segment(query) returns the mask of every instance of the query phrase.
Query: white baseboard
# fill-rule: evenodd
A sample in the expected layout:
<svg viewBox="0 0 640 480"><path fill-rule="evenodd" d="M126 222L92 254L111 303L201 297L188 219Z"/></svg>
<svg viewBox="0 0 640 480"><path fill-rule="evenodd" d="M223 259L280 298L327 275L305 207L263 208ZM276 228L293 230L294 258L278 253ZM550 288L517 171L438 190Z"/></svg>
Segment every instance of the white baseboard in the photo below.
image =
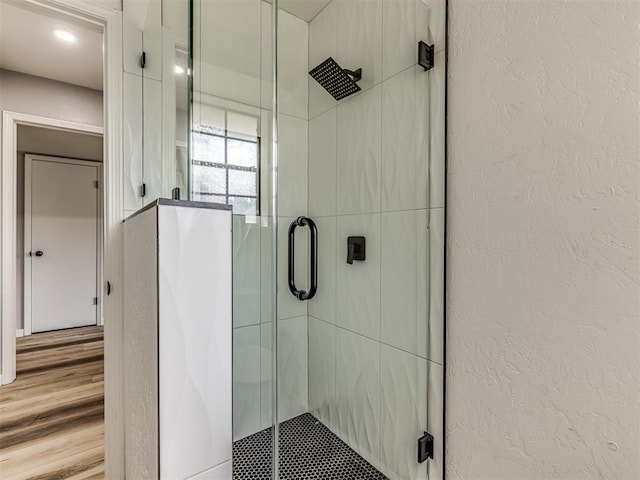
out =
<svg viewBox="0 0 640 480"><path fill-rule="evenodd" d="M17 329L16 332L16 338L19 338L24 336L24 329Z"/></svg>

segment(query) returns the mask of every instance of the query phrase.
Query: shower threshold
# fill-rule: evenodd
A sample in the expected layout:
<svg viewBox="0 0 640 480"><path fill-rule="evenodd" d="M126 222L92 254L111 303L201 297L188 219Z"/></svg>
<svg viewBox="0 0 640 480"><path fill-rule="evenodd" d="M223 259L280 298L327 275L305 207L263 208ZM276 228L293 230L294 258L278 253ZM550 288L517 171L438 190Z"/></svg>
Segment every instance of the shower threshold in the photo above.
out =
<svg viewBox="0 0 640 480"><path fill-rule="evenodd" d="M311 414L305 413L280 424L280 480L387 480L387 478L348 446ZM272 454L271 450L272 436L271 427L234 442L233 448L233 480L272 480Z"/></svg>

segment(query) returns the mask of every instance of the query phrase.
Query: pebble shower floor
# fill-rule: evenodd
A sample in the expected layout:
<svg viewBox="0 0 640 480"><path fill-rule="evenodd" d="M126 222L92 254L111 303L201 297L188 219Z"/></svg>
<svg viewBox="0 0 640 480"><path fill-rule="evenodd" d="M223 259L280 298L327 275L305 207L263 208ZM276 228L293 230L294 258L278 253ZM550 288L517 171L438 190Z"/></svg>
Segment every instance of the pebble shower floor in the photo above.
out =
<svg viewBox="0 0 640 480"><path fill-rule="evenodd" d="M356 453L311 414L306 413L280 424L280 480L387 480L387 478ZM271 428L269 428L234 442L233 449L233 480L271 480L272 471L271 464L271 447L272 437Z"/></svg>

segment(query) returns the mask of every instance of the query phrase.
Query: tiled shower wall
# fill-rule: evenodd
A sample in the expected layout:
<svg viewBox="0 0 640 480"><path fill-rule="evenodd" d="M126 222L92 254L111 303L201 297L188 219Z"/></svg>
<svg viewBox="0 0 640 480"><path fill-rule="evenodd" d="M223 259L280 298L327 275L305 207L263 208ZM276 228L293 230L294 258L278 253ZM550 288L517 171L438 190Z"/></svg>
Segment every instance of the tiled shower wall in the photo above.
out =
<svg viewBox="0 0 640 480"><path fill-rule="evenodd" d="M443 328L444 84L445 0L423 2L419 0L333 0L309 23L309 70L331 55L344 69L363 69L362 92L336 103L315 81L309 78L309 215L317 221L319 236L319 285L317 297L308 303L309 353L309 409L345 441L392 479L425 478L440 478L442 468ZM427 430L436 436L436 462L421 465L416 462L416 440ZM347 236L366 236L366 261L346 264ZM418 40L436 45L435 68L428 72L416 65Z"/></svg>

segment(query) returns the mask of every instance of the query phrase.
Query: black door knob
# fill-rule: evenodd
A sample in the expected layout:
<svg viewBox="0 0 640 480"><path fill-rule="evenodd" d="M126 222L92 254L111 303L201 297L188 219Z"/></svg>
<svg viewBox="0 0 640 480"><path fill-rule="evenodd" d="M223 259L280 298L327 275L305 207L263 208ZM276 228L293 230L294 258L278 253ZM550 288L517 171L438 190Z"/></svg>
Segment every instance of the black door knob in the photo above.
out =
<svg viewBox="0 0 640 480"><path fill-rule="evenodd" d="M44 255L44 252L39 250L35 252L35 256L40 257Z"/></svg>

